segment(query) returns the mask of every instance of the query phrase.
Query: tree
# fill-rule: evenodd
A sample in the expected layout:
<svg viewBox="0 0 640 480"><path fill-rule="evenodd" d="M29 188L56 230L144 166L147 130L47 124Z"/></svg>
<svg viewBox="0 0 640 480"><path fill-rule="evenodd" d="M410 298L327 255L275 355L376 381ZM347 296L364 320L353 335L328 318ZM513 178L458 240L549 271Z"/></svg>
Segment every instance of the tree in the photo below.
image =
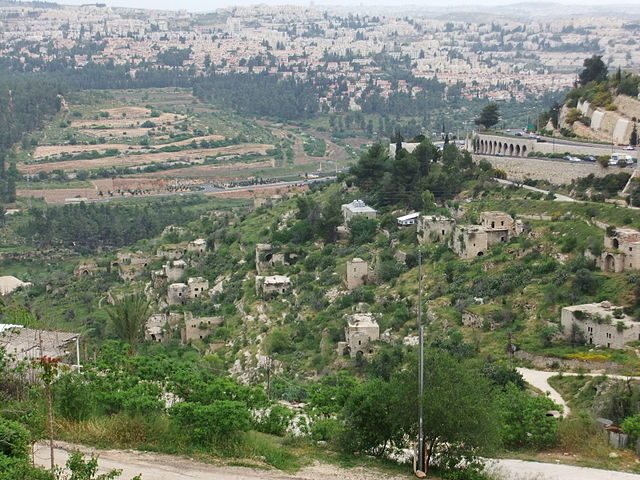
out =
<svg viewBox="0 0 640 480"><path fill-rule="evenodd" d="M490 103L483 108L479 117L477 117L474 121L475 124L483 127L488 129L492 127L497 124L500 118L499 106L495 103Z"/></svg>
<svg viewBox="0 0 640 480"><path fill-rule="evenodd" d="M634 123L632 131L630 135L629 142L630 145L634 147L638 145L638 136L637 127L636 123Z"/></svg>
<svg viewBox="0 0 640 480"><path fill-rule="evenodd" d="M53 471L55 466L54 457L54 446L53 439L54 435L53 414L53 403L52 398L51 385L60 370L60 359L42 356L32 362L33 366L41 369L39 376L44 383L47 402L48 422L50 453L51 470Z"/></svg>
<svg viewBox="0 0 640 480"><path fill-rule="evenodd" d="M128 295L116 300L114 304L107 309L107 313L113 325L115 332L121 339L129 344L130 352L131 355L135 354L136 347L142 337L144 328L150 311L150 302L144 295L139 294Z"/></svg>
<svg viewBox="0 0 640 480"><path fill-rule="evenodd" d="M389 446L395 441L399 441L402 436L401 422L397 421L398 410L393 385L381 379L375 379L369 382L358 385L353 391L347 402L343 411L343 416L346 427L340 442L346 450L354 452L366 452L375 455L383 455Z"/></svg>
<svg viewBox="0 0 640 480"><path fill-rule="evenodd" d="M603 61L601 55L593 55L591 58L585 59L583 64L584 70L579 75L579 81L581 86L584 86L590 82L594 81L597 82L602 82L607 80L608 72L607 67Z"/></svg>
<svg viewBox="0 0 640 480"><path fill-rule="evenodd" d="M508 384L504 392L499 398L499 413L502 418L502 436L503 444L509 448L521 448L526 447L540 449L553 446L557 438L558 420L547 415L548 410L557 410L561 408L547 397L542 396L534 397L529 392L521 390L512 384Z"/></svg>
<svg viewBox="0 0 640 480"><path fill-rule="evenodd" d="M372 242L375 236L377 228L377 224L376 220L369 219L363 216L359 215L353 218L349 223L350 235L350 243L353 245L360 245Z"/></svg>

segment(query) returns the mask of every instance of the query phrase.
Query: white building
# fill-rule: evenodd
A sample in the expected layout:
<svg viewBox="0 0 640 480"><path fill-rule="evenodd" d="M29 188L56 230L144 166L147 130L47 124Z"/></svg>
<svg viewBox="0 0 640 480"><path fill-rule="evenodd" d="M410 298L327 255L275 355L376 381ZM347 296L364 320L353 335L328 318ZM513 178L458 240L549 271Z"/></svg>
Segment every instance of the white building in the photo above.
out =
<svg viewBox="0 0 640 480"><path fill-rule="evenodd" d="M371 207L367 206L364 201L360 200L355 200L347 204L343 204L341 208L345 223L347 223L351 220L356 216L363 216L369 219L375 219L377 215L376 210Z"/></svg>

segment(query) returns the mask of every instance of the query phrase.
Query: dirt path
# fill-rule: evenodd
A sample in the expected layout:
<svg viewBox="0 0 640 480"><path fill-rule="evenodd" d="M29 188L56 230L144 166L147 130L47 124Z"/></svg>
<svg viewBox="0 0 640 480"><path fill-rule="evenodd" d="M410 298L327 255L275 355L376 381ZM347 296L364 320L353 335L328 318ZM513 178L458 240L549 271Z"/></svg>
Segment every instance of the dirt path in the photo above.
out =
<svg viewBox="0 0 640 480"><path fill-rule="evenodd" d="M128 480L135 475L142 474L142 480L341 480L400 480L414 478L409 471L404 475L393 475L363 466L347 469L316 462L294 474L290 474L275 470L262 470L253 468L212 465L185 458L160 454L134 451L102 450L57 441L54 454L57 465L63 466L68 458L70 451L78 450L87 455L97 455L99 459L99 472L104 473L114 469L122 470L122 478ZM508 480L640 480L640 475L628 473L557 464L533 462L509 459L488 460L488 469L496 474L496 478ZM48 446L42 442L36 445L35 454L35 464L47 468L50 464Z"/></svg>
<svg viewBox="0 0 640 480"><path fill-rule="evenodd" d="M154 453L112 450L99 450L57 441L54 456L57 465L63 466L68 458L70 451L79 450L84 453L99 456L99 471L103 473L115 469L122 470L122 478L128 480L135 475L142 474L142 480L292 480L400 480L410 478L410 474L394 476L360 467L344 469L330 465L316 463L299 471L295 475L275 470L262 470L244 467L231 467L206 464L185 458ZM35 452L35 464L47 468L50 464L48 446L44 443L38 443Z"/></svg>

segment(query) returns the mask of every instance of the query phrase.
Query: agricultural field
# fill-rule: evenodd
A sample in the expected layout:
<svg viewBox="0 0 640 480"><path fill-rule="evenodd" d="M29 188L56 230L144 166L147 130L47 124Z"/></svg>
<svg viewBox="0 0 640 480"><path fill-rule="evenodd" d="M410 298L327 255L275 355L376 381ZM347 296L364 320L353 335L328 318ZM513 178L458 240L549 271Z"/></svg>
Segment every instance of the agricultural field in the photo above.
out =
<svg viewBox="0 0 640 480"><path fill-rule="evenodd" d="M126 195L150 195L179 193L196 184L208 183L225 184L284 177L294 179L316 170L332 171L346 166L355 159L355 151L348 146L332 142L328 133L309 128L243 117L200 102L186 89L164 88L155 89L73 92L65 97L61 111L39 132L35 132L22 143L22 148L17 155L17 168L22 176L18 190L18 196L43 198L48 202L57 203L79 198L94 200Z"/></svg>

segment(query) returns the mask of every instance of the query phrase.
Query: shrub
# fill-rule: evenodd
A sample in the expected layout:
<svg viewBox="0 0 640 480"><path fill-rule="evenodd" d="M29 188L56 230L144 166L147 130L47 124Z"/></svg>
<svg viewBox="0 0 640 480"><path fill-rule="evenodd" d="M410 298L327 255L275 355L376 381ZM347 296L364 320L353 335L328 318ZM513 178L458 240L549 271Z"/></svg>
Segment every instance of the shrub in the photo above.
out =
<svg viewBox="0 0 640 480"><path fill-rule="evenodd" d="M0 417L0 455L22 459L27 459L29 455L31 443L31 438L29 432L24 426L17 422L5 419Z"/></svg>
<svg viewBox="0 0 640 480"><path fill-rule="evenodd" d="M264 415L256 425L258 431L265 433L279 436L283 436L290 424L290 423L294 416L294 412L284 406L276 405L269 410L268 414Z"/></svg>
<svg viewBox="0 0 640 480"><path fill-rule="evenodd" d="M184 433L190 437L198 444L204 445L236 433L249 430L251 426L251 416L245 404L241 402L228 400L221 400L208 405L203 405L198 403L184 402L177 403L168 411L175 422L184 429Z"/></svg>

